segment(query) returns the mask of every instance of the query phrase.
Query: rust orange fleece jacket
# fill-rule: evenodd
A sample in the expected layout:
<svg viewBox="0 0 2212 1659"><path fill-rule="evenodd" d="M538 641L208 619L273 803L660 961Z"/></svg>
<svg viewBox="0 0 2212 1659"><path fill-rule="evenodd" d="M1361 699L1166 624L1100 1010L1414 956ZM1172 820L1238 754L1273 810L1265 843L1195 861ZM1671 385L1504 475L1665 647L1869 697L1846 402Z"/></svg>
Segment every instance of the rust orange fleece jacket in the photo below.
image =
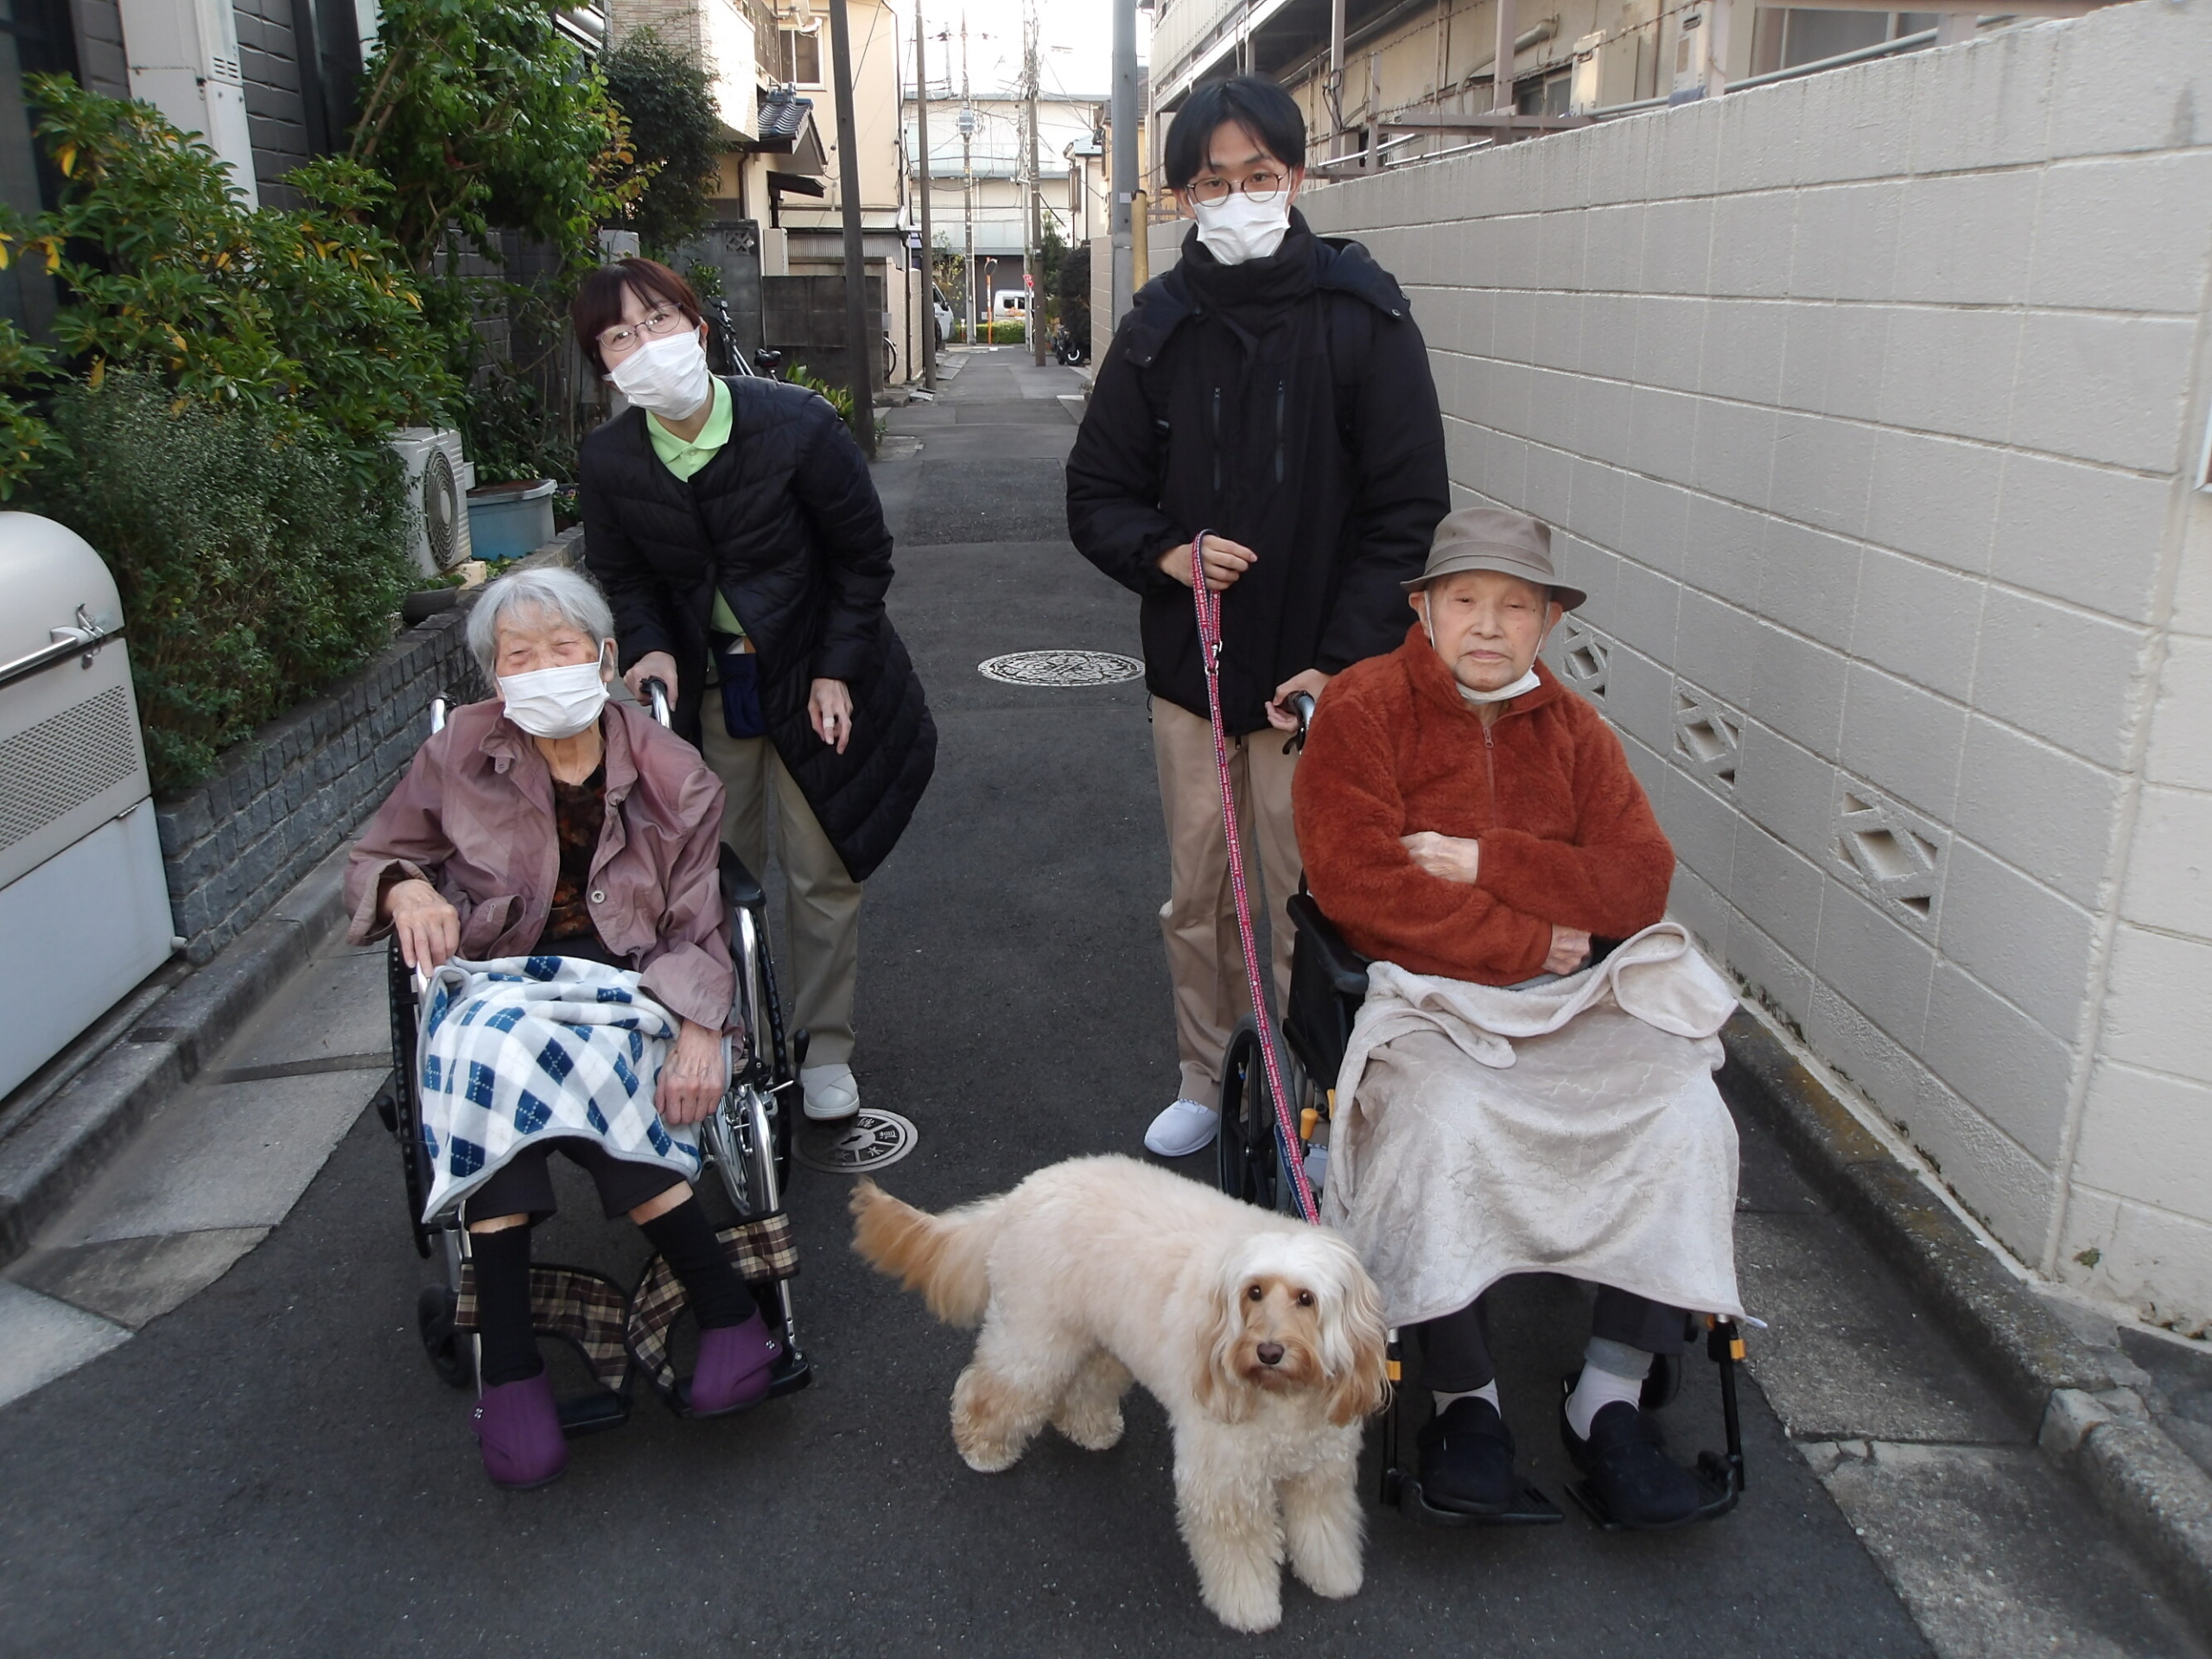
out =
<svg viewBox="0 0 2212 1659"><path fill-rule="evenodd" d="M1294 782L1294 826L1313 899L1357 950L1415 972L1508 985L1541 973L1554 924L1620 940L1662 918L1674 866L1673 854L1615 734L1595 709L1538 664L1541 687L1510 701L1488 732L1416 622L1396 652L1356 664L1333 678L1320 702ZM1416 867L1399 838L1422 830L1481 841L1477 883L1470 885L1431 876Z"/></svg>

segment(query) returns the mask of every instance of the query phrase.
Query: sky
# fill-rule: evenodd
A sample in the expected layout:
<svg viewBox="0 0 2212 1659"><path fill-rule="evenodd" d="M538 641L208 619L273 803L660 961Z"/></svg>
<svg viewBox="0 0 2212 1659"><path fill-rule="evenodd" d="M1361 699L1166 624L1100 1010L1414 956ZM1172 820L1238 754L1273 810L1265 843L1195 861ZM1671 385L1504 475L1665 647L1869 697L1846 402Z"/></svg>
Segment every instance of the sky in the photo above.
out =
<svg viewBox="0 0 2212 1659"><path fill-rule="evenodd" d="M923 13L931 37L926 53L931 82L941 85L949 62L955 87L960 76L960 24L964 12L968 28L968 71L971 89L975 94L1012 87L1020 77L1022 45L1022 0L922 0ZM1039 83L1041 90L1105 100L1109 96L1112 24L1111 0L1036 0L1040 27ZM905 40L912 40L912 0L894 0ZM1144 61L1150 14L1140 10L1137 18L1139 61ZM912 85L911 62L902 76L902 85ZM950 41L936 38L949 31Z"/></svg>

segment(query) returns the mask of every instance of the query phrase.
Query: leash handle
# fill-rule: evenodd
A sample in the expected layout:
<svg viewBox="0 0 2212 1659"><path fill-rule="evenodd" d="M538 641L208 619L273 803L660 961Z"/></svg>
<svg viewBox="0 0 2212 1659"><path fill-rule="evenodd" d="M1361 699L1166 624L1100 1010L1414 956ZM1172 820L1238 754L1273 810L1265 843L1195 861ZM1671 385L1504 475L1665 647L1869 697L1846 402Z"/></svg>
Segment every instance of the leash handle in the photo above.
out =
<svg viewBox="0 0 2212 1659"><path fill-rule="evenodd" d="M1318 1208L1298 1150L1300 1144L1280 1070L1275 1033L1258 964L1219 688L1219 658L1222 652L1221 597L1208 591L1203 561L1203 543L1210 531L1200 530L1191 542L1192 590L1205 670L1230 871L1249 996L1262 1043L1263 1062L1273 1102L1281 1153L1290 1174L1300 1212L1306 1221L1318 1224Z"/></svg>

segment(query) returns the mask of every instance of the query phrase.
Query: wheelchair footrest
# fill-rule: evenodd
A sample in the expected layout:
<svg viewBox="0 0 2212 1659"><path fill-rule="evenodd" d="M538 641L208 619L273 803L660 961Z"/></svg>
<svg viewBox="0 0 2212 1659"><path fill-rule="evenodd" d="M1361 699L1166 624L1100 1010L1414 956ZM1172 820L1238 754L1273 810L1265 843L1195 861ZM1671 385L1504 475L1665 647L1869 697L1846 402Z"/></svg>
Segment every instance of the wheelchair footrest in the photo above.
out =
<svg viewBox="0 0 2212 1659"><path fill-rule="evenodd" d="M787 1349L772 1367L769 1398L779 1397L797 1392L809 1386L811 1379L811 1364L802 1351Z"/></svg>
<svg viewBox="0 0 2212 1659"><path fill-rule="evenodd" d="M1616 1518L1586 1480L1576 1480L1568 1486L1569 1495L1593 1523L1605 1531L1661 1530L1716 1519L1734 1509L1740 1497L1742 1485L1725 1459L1717 1453L1708 1451L1700 1452L1694 1470L1701 1497L1698 1507L1681 1520L1656 1527L1630 1523Z"/></svg>
<svg viewBox="0 0 2212 1659"><path fill-rule="evenodd" d="M1418 1478L1395 1469L1385 1476L1385 1497L1408 1518L1433 1526L1455 1528L1561 1524L1565 1514L1534 1484L1523 1478L1515 1498L1497 1511L1481 1513L1436 1507L1427 1501Z"/></svg>
<svg viewBox="0 0 2212 1659"><path fill-rule="evenodd" d="M556 1408L564 1437L573 1440L625 1426L630 1415L630 1403L624 1395L607 1389L594 1389L585 1394L559 1401Z"/></svg>

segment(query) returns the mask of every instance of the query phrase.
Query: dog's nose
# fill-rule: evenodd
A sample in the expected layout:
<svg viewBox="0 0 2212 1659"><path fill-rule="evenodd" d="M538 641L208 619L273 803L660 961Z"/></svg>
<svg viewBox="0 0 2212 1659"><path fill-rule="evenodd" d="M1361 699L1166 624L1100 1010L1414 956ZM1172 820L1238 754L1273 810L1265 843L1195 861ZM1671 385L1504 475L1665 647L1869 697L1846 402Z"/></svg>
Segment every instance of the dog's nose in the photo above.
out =
<svg viewBox="0 0 2212 1659"><path fill-rule="evenodd" d="M1284 1357L1285 1351L1283 1345L1278 1343L1266 1342L1257 1345L1256 1351L1257 1357L1263 1364L1272 1367L1279 1363Z"/></svg>

